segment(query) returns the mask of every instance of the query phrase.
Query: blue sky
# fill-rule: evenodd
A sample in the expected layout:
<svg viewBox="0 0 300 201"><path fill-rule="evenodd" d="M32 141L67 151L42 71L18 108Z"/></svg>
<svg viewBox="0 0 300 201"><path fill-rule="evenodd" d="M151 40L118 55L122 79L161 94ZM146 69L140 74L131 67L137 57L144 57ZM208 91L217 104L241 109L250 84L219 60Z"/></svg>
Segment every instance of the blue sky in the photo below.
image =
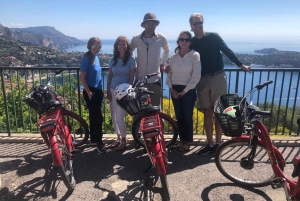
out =
<svg viewBox="0 0 300 201"><path fill-rule="evenodd" d="M186 30L190 30L189 21L189 16L193 13L198 12L204 14L204 30L209 31L218 32L225 41L278 42L300 43L300 0L217 0L171 0L151 0L147 1L141 0L86 0L82 1L58 0L0 0L0 23L5 26L10 27L20 27L51 26L55 28L66 35L75 37L79 39L87 39L93 36L97 36L103 39L115 39L120 35L124 35L129 38L143 31L140 25L145 13L150 12L155 13L160 23L156 30L164 34L169 39L176 39L181 31Z"/></svg>

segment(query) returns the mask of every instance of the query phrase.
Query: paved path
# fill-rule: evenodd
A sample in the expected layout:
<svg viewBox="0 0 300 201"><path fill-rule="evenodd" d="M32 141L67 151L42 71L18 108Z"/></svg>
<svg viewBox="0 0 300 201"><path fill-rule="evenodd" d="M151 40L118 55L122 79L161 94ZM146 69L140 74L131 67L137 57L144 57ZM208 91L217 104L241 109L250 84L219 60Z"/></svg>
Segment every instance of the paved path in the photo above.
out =
<svg viewBox="0 0 300 201"><path fill-rule="evenodd" d="M115 151L105 154L98 154L95 148L87 145L82 148L80 153L77 154L74 160L74 169L77 182L76 189L71 193L67 192L66 188L54 171L49 172L48 169L51 163L51 158L44 144L34 143L12 143L2 141L0 144L0 161L1 181L0 200L37 200L41 201L56 200L88 201L93 200L113 201L128 200L161 200L159 182L154 185L153 176L155 172L152 169L147 173L142 172L150 165L149 159L142 149L135 150L131 144L124 153ZM261 188L243 188L236 185L225 178L217 169L214 163L214 159L211 155L199 156L195 153L202 147L201 143L195 142L195 146L191 146L191 152L183 153L176 151L170 151L169 159L174 163L168 167L168 181L172 200L185 201L195 201L199 200L210 201L225 201L229 200L238 201L268 201L272 200L277 201L285 201L283 189L273 189L269 186ZM300 152L299 147L289 146L290 147L279 147L288 163L285 171L289 176L291 174L292 166L291 162L294 156Z"/></svg>

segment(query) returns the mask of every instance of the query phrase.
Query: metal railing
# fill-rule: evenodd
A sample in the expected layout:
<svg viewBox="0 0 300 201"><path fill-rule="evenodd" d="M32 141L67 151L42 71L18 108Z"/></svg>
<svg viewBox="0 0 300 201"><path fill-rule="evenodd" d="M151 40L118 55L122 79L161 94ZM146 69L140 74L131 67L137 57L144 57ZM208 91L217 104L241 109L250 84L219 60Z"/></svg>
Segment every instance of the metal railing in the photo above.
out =
<svg viewBox="0 0 300 201"><path fill-rule="evenodd" d="M237 93L240 97L256 85L270 79L275 83L260 91L255 98L255 103L265 110L271 110L273 114L271 118L262 119L270 132L275 134L290 135L299 134L299 129L296 122L300 115L299 92L300 69L294 68L253 68L251 73L246 73L237 68L225 69L227 77L228 93ZM0 133L8 133L8 137L13 133L39 132L36 124L39 118L35 112L22 102L22 98L28 93L31 88L46 82L48 75L55 70L62 68L60 67L0 67L1 74L0 103ZM61 76L56 77L54 86L60 96L65 107L79 114L88 122L88 113L85 109L85 103L82 96L79 78L79 67L68 67ZM164 81L163 81L162 108L164 112L175 118L174 110L171 99ZM114 133L110 116L109 103L105 98L102 109L104 118L104 133ZM203 123L203 114L194 107L194 134L204 134ZM103 89L106 90L107 66L103 68ZM130 132L131 121L131 117L127 116L126 121L128 132ZM162 73L163 80L165 77Z"/></svg>

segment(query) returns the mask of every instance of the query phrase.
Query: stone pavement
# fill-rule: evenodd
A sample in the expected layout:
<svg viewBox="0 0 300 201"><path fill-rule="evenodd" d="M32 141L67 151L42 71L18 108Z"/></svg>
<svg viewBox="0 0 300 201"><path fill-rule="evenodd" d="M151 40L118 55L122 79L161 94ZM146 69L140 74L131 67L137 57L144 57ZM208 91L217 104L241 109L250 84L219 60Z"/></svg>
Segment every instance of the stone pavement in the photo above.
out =
<svg viewBox="0 0 300 201"><path fill-rule="evenodd" d="M42 137L38 133L36 134L31 134L25 133L27 134L12 133L9 137L7 133L0 133L0 143L43 143ZM281 146L296 147L300 146L300 136L283 137L279 135L278 136L272 137L272 143L277 146ZM194 135L194 145L202 146L206 144L206 139L204 135ZM109 143L115 140L117 135L113 134L104 134L103 139L104 143ZM127 137L127 141L130 145L134 140L130 134L128 134ZM223 142L231 138L229 137L223 136Z"/></svg>
<svg viewBox="0 0 300 201"><path fill-rule="evenodd" d="M0 200L37 200L41 201L56 200L73 200L71 201L92 200L115 201L126 200L161 200L160 191L160 183L155 181L155 169L150 169L149 173L143 173L150 164L149 157L145 154L143 149L136 150L133 145L129 143L126 151L122 152L113 151L106 154L99 154L93 146L85 145L80 148L80 153L76 154L74 161L74 170L77 183L76 188L72 193L68 192L66 188L55 171L49 171L48 168L51 163L51 157L48 150L43 143L39 135L29 136L18 136L14 134L12 137L0 136L0 169L1 173L0 188ZM209 201L225 201L229 200L238 201L246 201L250 200L263 201L285 201L283 189L273 189L269 186L258 188L247 188L238 186L225 178L218 170L215 165L213 155L200 156L195 153L205 144L205 137L195 138L194 144L189 152L185 153L179 152L175 150L170 150L169 159L173 164L168 167L168 174L167 176L172 200L185 201L196 201L200 200ZM285 157L287 164L285 171L287 175L291 175L293 157L300 153L298 144L300 138L273 138L273 142L277 145ZM115 135L104 135L106 143L115 140ZM132 138L128 140L132 143Z"/></svg>

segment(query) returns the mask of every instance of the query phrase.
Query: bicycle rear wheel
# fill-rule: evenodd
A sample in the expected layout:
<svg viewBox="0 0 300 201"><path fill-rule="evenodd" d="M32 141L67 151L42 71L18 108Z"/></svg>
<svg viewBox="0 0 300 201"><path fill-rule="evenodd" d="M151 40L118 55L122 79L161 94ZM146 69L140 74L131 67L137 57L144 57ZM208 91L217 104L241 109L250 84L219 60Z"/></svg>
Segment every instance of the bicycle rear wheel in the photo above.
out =
<svg viewBox="0 0 300 201"><path fill-rule="evenodd" d="M57 136L57 140L61 159L62 163L58 168L59 173L61 176L64 183L68 189L68 190L72 191L74 190L76 185L76 181L74 175L73 166L73 162L72 155L68 150L66 146L62 141L59 136Z"/></svg>
<svg viewBox="0 0 300 201"><path fill-rule="evenodd" d="M68 126L70 133L71 134L73 138L73 142L75 146L76 147L80 146L86 143L89 137L89 130L88 125L84 119L75 113L71 111L65 109L64 108L63 113L65 124L66 125Z"/></svg>
<svg viewBox="0 0 300 201"><path fill-rule="evenodd" d="M271 181L275 176L272 169L267 150L260 142L258 142L255 155L253 161L253 163L249 165L245 165L245 159L252 150L252 146L249 146L249 142L245 141L237 141L230 140L225 142L219 146L215 154L215 161L216 165L219 170L225 177L234 182L241 185L253 187L261 187L265 186L270 185ZM276 158L282 171L284 170L284 166L281 162L280 157L276 154Z"/></svg>
<svg viewBox="0 0 300 201"><path fill-rule="evenodd" d="M164 132L163 135L164 135L165 145L167 147L175 143L177 139L178 135L178 131L176 122L168 115L164 113L159 113L161 119ZM145 147L144 142L143 136L141 134L140 128L140 124L142 117L140 116L133 122L132 127L132 134L135 141L139 146L144 147Z"/></svg>

